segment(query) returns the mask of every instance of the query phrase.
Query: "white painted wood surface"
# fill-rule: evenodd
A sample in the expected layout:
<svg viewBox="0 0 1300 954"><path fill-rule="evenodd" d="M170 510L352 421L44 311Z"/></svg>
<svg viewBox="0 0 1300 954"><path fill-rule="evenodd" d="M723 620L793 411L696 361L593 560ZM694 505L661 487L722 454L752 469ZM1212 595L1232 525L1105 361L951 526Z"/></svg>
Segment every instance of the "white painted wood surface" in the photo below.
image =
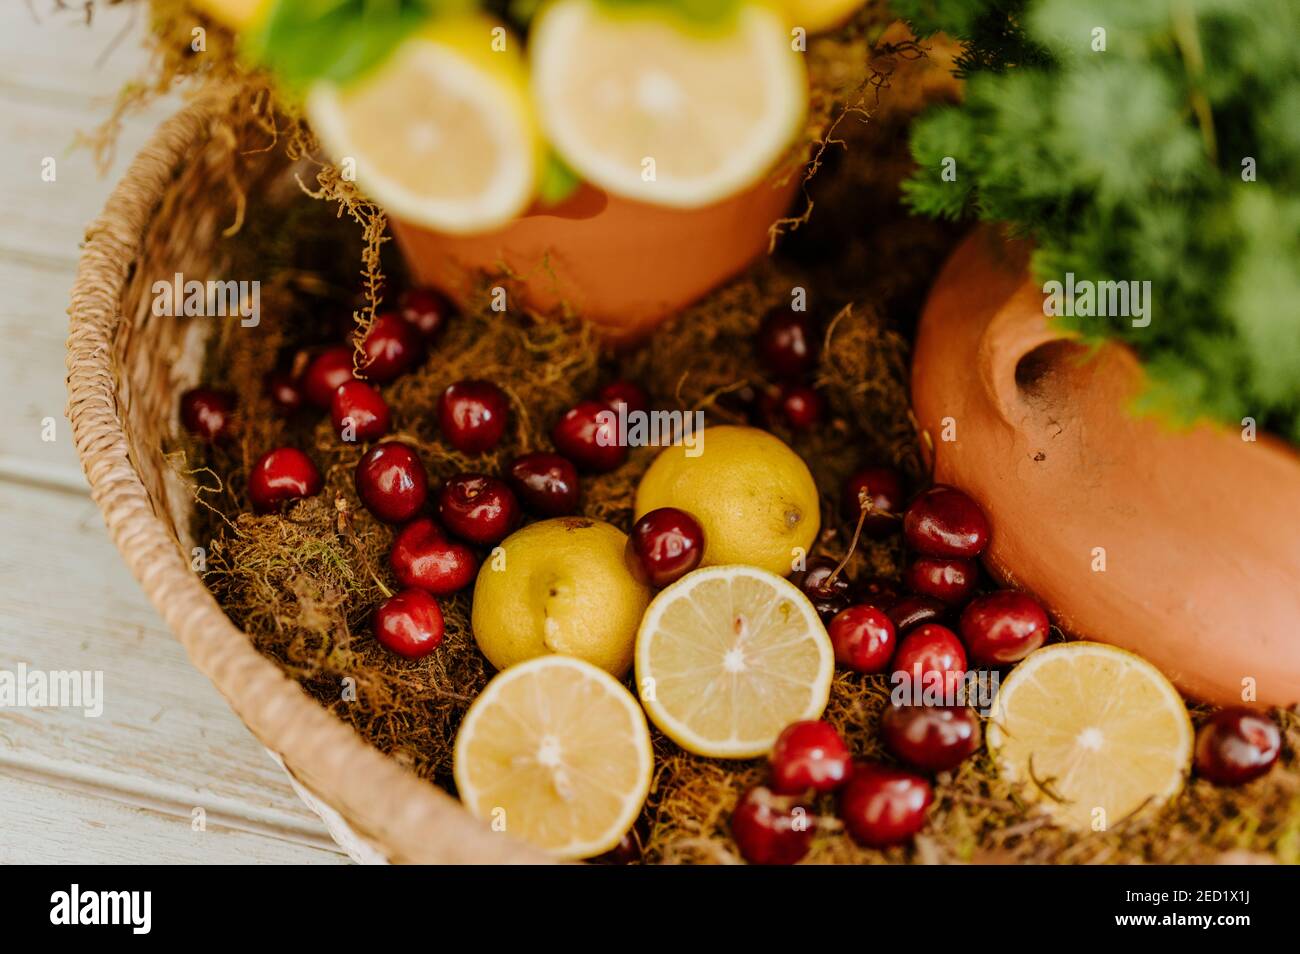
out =
<svg viewBox="0 0 1300 954"><path fill-rule="evenodd" d="M75 12L51 13L52 0L4 0L0 5L0 284L0 536L0 670L102 670L105 708L97 719L70 708L0 708L0 862L333 863L347 861L318 820L296 797L283 773L188 660L126 570L85 487L65 417L64 354L67 303L84 228L97 214L134 152L177 103L164 103L127 123L114 169L101 178L86 150L72 150L74 136L101 123L117 90L144 67L142 10L101 8L91 28ZM55 161L56 179L44 182L40 171L47 156ZM54 419L55 440L42 439L45 419Z"/></svg>

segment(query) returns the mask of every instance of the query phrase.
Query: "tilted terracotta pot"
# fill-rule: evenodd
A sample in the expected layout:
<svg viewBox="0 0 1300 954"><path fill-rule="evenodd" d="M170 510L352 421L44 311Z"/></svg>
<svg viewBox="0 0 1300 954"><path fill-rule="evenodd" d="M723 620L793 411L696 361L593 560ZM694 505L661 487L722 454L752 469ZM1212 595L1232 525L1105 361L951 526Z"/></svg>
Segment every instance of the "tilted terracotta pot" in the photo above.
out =
<svg viewBox="0 0 1300 954"><path fill-rule="evenodd" d="M769 227L786 212L802 178L801 171L788 169L728 199L706 207L688 210L660 207L613 196L585 184L569 199L552 209L536 208L496 232L473 235L445 235L394 219L393 231L415 277L462 303L487 280L500 280L511 296L511 304L544 313L567 309L603 327L612 339L640 338L654 325L741 271L768 247Z"/></svg>
<svg viewBox="0 0 1300 954"><path fill-rule="evenodd" d="M1184 432L1129 412L1128 403L1141 385L1142 369L1130 350L1113 343L1093 355L1049 326L1042 312L1043 290L1027 273L1028 249L981 230L965 241L947 264L928 298L920 327L913 367L913 399L918 420L935 441L935 479L969 491L989 512L994 533L985 559L995 575L1040 597L1066 632L1130 649L1156 664L1186 695L1218 704L1292 705L1300 699L1300 461L1292 447L1265 435L1246 442L1240 429L1203 425ZM955 429L955 441L942 441L946 419Z"/></svg>

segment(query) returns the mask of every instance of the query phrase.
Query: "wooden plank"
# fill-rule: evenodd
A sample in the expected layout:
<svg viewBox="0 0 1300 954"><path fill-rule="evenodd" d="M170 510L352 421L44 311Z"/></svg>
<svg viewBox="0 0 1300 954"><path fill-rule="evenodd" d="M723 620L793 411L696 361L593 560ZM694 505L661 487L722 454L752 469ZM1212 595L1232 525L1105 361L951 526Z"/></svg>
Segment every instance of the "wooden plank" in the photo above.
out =
<svg viewBox="0 0 1300 954"><path fill-rule="evenodd" d="M62 776L79 788L96 789L127 801L179 810L210 803L234 826L327 844L320 821L296 797L284 776L158 620L104 532L99 511L89 499L8 482L0 487L0 573L0 669L15 671L20 663L44 671L86 670L103 672L104 712L94 719L73 708L0 709L0 768L11 774L26 771L47 780Z"/></svg>
<svg viewBox="0 0 1300 954"><path fill-rule="evenodd" d="M314 847L284 842L226 827L209 812L205 820L206 830L194 830L189 813L178 816L28 779L0 776L0 864L81 864L106 863L157 864L295 864L346 863L346 856Z"/></svg>

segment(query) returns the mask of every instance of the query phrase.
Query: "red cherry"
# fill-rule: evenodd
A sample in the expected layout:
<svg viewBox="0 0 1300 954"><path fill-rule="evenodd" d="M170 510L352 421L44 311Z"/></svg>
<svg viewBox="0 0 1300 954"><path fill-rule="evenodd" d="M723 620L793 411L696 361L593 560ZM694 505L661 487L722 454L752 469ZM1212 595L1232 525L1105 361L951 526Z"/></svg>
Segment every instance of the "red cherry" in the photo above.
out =
<svg viewBox="0 0 1300 954"><path fill-rule="evenodd" d="M897 643L894 627L886 614L879 608L867 605L855 605L843 610L832 619L828 628L836 659L842 665L859 673L877 673L885 671L894 653Z"/></svg>
<svg viewBox="0 0 1300 954"><path fill-rule="evenodd" d="M892 580L881 577L874 577L866 580L856 590L855 598L857 602L874 607L886 612L900 600L900 593L897 583Z"/></svg>
<svg viewBox="0 0 1300 954"><path fill-rule="evenodd" d="M905 635L918 626L928 623L945 621L949 611L945 603L928 596L910 595L902 598L889 607L886 612L900 637Z"/></svg>
<svg viewBox="0 0 1300 954"><path fill-rule="evenodd" d="M627 412L643 412L649 409L649 399L645 391L638 385L626 379L619 379L608 383L599 389L596 396L599 400L616 410L625 405Z"/></svg>
<svg viewBox="0 0 1300 954"><path fill-rule="evenodd" d="M855 525L865 505L869 515L863 520L863 533L877 539L888 536L900 530L902 522L894 515L899 513L904 501L904 493L901 475L891 468L874 466L864 468L850 475L844 482L842 488L842 508L845 519Z"/></svg>
<svg viewBox="0 0 1300 954"><path fill-rule="evenodd" d="M1217 785L1236 786L1250 781L1266 773L1278 759L1281 747L1281 737L1278 727L1268 715L1242 707L1219 710L1200 728L1196 739L1195 766L1200 775Z"/></svg>
<svg viewBox="0 0 1300 954"><path fill-rule="evenodd" d="M828 792L836 789L848 779L851 769L851 758L848 748L833 726L822 720L798 721L786 727L777 738L770 759L771 787L775 793L790 795L804 793L810 789L820 792Z"/></svg>
<svg viewBox="0 0 1300 954"><path fill-rule="evenodd" d="M613 470L622 465L627 457L627 448L619 443L617 428L617 414L604 402L587 400L580 402L564 414L552 429L551 436L556 448L583 470L599 473Z"/></svg>
<svg viewBox="0 0 1300 954"><path fill-rule="evenodd" d="M643 854L644 844L648 837L648 828L638 821L620 840L615 847L602 854L588 860L589 864L604 865L630 865L640 861Z"/></svg>
<svg viewBox="0 0 1300 954"><path fill-rule="evenodd" d="M300 410L306 399L301 381L285 371L278 370L267 373L264 380L265 391L275 410L288 417Z"/></svg>
<svg viewBox="0 0 1300 954"><path fill-rule="evenodd" d="M383 601L377 608L374 615L374 631L379 642L394 653L410 659L422 658L435 650L442 641L444 633L444 621L439 605L433 596L421 589L405 589Z"/></svg>
<svg viewBox="0 0 1300 954"><path fill-rule="evenodd" d="M803 432L814 429L821 421L824 415L825 402L820 393L811 387L797 384L785 384L774 392L765 395L762 406L766 419L772 424L783 425L794 431Z"/></svg>
<svg viewBox="0 0 1300 954"><path fill-rule="evenodd" d="M438 508L442 521L449 531L472 543L483 545L494 544L508 535L517 523L520 515L519 506L510 488L497 478L479 474L460 474L449 479L440 490Z"/></svg>
<svg viewBox="0 0 1300 954"><path fill-rule="evenodd" d="M977 597L965 608L960 621L960 631L973 660L988 665L1005 665L1017 662L1044 644L1049 634L1050 623L1046 611L1030 596L1022 592L1004 590Z"/></svg>
<svg viewBox="0 0 1300 954"><path fill-rule="evenodd" d="M180 416L184 427L193 434L209 443L228 437L235 410L235 397L230 391L195 388L182 393L180 401Z"/></svg>
<svg viewBox="0 0 1300 954"><path fill-rule="evenodd" d="M398 304L398 312L402 319L415 328L426 341L432 341L439 337L455 310L449 301L434 289L426 287L414 287L405 291L400 298Z"/></svg>
<svg viewBox="0 0 1300 954"><path fill-rule="evenodd" d="M341 385L354 379L354 352L352 348L344 346L333 346L320 353L308 366L303 378L302 385L308 399L317 406L326 409L330 408L334 394Z"/></svg>
<svg viewBox="0 0 1300 954"><path fill-rule="evenodd" d="M852 582L845 571L836 572L838 561L824 556L810 561L806 569L797 579L797 585L809 599L824 622L828 622L838 613L849 606L851 598Z"/></svg>
<svg viewBox="0 0 1300 954"><path fill-rule="evenodd" d="M449 595L466 587L473 581L478 568L478 562L473 552L464 544L447 539L432 519L426 517L415 520L403 527L394 540L389 559L395 576L404 587L421 589L438 596Z"/></svg>
<svg viewBox="0 0 1300 954"><path fill-rule="evenodd" d="M816 364L818 338L814 321L808 313L793 311L787 308L778 308L765 315L758 332L757 345L760 358L772 374L778 377L796 377L812 370Z"/></svg>
<svg viewBox="0 0 1300 954"><path fill-rule="evenodd" d="M752 864L769 865L785 865L794 864L805 856L810 848L814 833L813 821L806 808L794 797L777 795L765 786L755 786L742 795L733 813L731 821L732 834L743 857Z"/></svg>
<svg viewBox="0 0 1300 954"><path fill-rule="evenodd" d="M636 521L629 535L626 547L627 560L634 576L647 585L654 587L665 587L697 567L701 560L704 547L703 530L693 516L677 508L665 507L648 512Z"/></svg>
<svg viewBox="0 0 1300 954"><path fill-rule="evenodd" d="M913 593L932 597L948 604L963 604L973 593L978 583L978 567L973 561L956 558L917 557L908 567L904 575L904 583Z"/></svg>
<svg viewBox="0 0 1300 954"><path fill-rule="evenodd" d="M438 419L443 436L453 447L465 453L476 454L491 450L503 437L509 422L510 412L508 397L497 385L481 380L469 379L454 383L444 390L438 401Z"/></svg>
<svg viewBox="0 0 1300 954"><path fill-rule="evenodd" d="M957 636L949 629L939 624L927 623L917 628L901 640L894 662L894 673L906 673L912 680L919 680L919 689L923 692L941 678L940 684L946 698L952 698L963 681L967 667L965 651ZM931 677L929 673L939 673L942 677Z"/></svg>
<svg viewBox="0 0 1300 954"><path fill-rule="evenodd" d="M373 446L358 462L355 472L356 490L362 502L375 517L388 523L401 523L413 517L424 504L427 494L427 476L423 465L415 449L401 442L389 441Z"/></svg>
<svg viewBox="0 0 1300 954"><path fill-rule="evenodd" d="M919 554L940 557L973 557L978 555L988 543L990 530L986 516L977 503L964 492L946 485L937 485L916 498L907 509L903 522L904 537L908 545Z"/></svg>
<svg viewBox="0 0 1300 954"><path fill-rule="evenodd" d="M396 313L386 312L378 315L366 333L362 347L363 355L360 368L369 379L381 383L386 383L411 370L423 356L424 344L419 332Z"/></svg>
<svg viewBox="0 0 1300 954"><path fill-rule="evenodd" d="M906 842L924 826L927 810L933 798L931 785L922 776L872 763L860 762L855 764L853 775L840 794L840 815L846 827L854 837L867 846L879 848Z"/></svg>
<svg viewBox="0 0 1300 954"><path fill-rule="evenodd" d="M287 502L319 493L323 484L321 476L311 459L300 450L290 447L281 447L263 454L255 463L248 477L248 492L256 513L265 513L277 510Z"/></svg>
<svg viewBox="0 0 1300 954"><path fill-rule="evenodd" d="M344 441L373 441L387 433L390 425L390 410L379 391L367 383L359 380L351 380L338 387L331 404L331 420L336 431Z"/></svg>
<svg viewBox="0 0 1300 954"><path fill-rule="evenodd" d="M881 728L886 745L900 760L921 771L936 772L953 769L979 748L981 733L978 719L969 707L957 706L891 705L882 715Z"/></svg>
<svg viewBox="0 0 1300 954"><path fill-rule="evenodd" d="M549 517L569 515L577 511L580 495L580 481L574 464L562 455L545 452L534 452L517 457L510 466L509 475L513 489L525 507L537 514Z"/></svg>

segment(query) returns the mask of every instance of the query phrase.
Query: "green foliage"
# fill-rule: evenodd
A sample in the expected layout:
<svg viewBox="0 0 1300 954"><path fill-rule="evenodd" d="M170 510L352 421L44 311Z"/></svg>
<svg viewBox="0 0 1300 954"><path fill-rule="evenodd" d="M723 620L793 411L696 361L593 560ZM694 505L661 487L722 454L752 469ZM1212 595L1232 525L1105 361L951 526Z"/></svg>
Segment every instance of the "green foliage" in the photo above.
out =
<svg viewBox="0 0 1300 954"><path fill-rule="evenodd" d="M1152 281L1152 323L1140 329L1119 318L1059 318L1088 337L1120 337L1144 359L1151 384L1137 406L1181 423L1207 416L1231 423L1248 416L1300 443L1300 5L1291 0L895 0L895 6L924 35L940 29L968 41L966 102L932 111L916 125L911 144L919 169L905 186L906 200L918 213L1001 222L1037 242L1033 265L1037 278ZM956 181L943 181L944 158L955 159ZM1094 50L1098 27L1105 29L1105 51ZM1255 182L1242 173L1253 162Z"/></svg>
<svg viewBox="0 0 1300 954"><path fill-rule="evenodd" d="M276 0L262 26L245 37L246 49L253 58L274 70L280 82L299 90L320 79L345 84L382 62L402 40L436 14L474 8L474 0Z"/></svg>

